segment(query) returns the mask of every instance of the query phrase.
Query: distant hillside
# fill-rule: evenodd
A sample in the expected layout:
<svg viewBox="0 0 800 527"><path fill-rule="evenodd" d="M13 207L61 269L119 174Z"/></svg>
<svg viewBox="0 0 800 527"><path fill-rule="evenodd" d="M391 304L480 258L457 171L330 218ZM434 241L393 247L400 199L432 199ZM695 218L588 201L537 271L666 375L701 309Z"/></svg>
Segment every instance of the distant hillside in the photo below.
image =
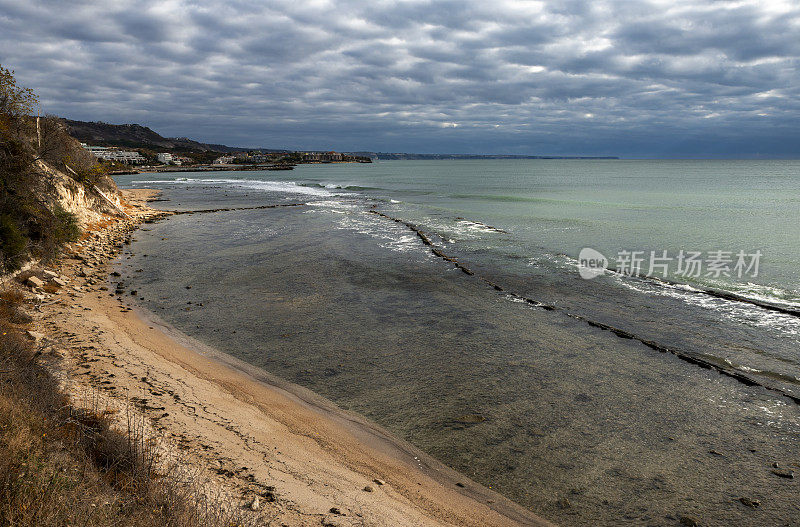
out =
<svg viewBox="0 0 800 527"><path fill-rule="evenodd" d="M88 122L63 119L71 136L81 141L97 146L115 146L156 150L161 149L173 151L234 153L256 150L267 153L290 153L290 150L278 149L233 147L224 145L202 143L185 137L175 138L166 138L149 128L138 124L124 124L118 125L101 122ZM431 154L370 152L346 152L347 154L382 160L419 160L488 159L619 159L612 156L552 156L530 155L476 154Z"/></svg>
<svg viewBox="0 0 800 527"><path fill-rule="evenodd" d="M141 148L179 150L195 152L204 152L209 151L226 153L246 151L250 149L231 147L224 145L202 143L186 138L166 138L147 127L136 124L127 124L117 125L100 122L87 122L64 119L70 135L78 140L100 146L122 146L132 148Z"/></svg>

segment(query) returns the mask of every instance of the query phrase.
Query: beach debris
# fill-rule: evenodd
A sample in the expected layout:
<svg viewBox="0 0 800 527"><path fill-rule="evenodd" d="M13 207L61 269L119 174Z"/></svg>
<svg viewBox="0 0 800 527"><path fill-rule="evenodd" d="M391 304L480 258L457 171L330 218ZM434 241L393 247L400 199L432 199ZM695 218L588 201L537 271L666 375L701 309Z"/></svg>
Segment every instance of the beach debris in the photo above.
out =
<svg viewBox="0 0 800 527"><path fill-rule="evenodd" d="M27 278L26 283L29 286L33 288L40 288L44 286L45 285L43 281L37 277L35 276L31 276Z"/></svg>
<svg viewBox="0 0 800 527"><path fill-rule="evenodd" d="M460 425L473 425L481 423L487 420L483 415L476 413L473 414L464 414L453 420L453 424Z"/></svg>
<svg viewBox="0 0 800 527"><path fill-rule="evenodd" d="M44 338L45 335L39 332L34 331L30 330L26 330L26 334L30 339L35 341L36 342L37 342Z"/></svg>
<svg viewBox="0 0 800 527"><path fill-rule="evenodd" d="M341 518L333 515L329 515L322 518L321 523L323 527L343 527L351 525Z"/></svg>
<svg viewBox="0 0 800 527"><path fill-rule="evenodd" d="M782 478L789 479L794 479L794 472L791 470L778 469L774 469L770 471L773 472L771 473Z"/></svg>
<svg viewBox="0 0 800 527"><path fill-rule="evenodd" d="M366 485L363 489L363 491L368 492L373 492L374 490L372 486L368 485Z"/></svg>
<svg viewBox="0 0 800 527"><path fill-rule="evenodd" d="M722 453L721 453L716 450L713 449L708 451L710 454L718 456L722 456L724 457Z"/></svg>
<svg viewBox="0 0 800 527"><path fill-rule="evenodd" d="M377 479L373 479L373 482L378 485L381 486L385 485L386 484L384 480L376 478Z"/></svg>
<svg viewBox="0 0 800 527"><path fill-rule="evenodd" d="M685 515L680 517L679 521L681 525L688 527L699 527L700 525L699 520L691 516Z"/></svg>
<svg viewBox="0 0 800 527"><path fill-rule="evenodd" d="M54 284L60 287L63 287L67 285L66 281L63 279L59 277L55 277L50 280L50 284Z"/></svg>
<svg viewBox="0 0 800 527"><path fill-rule="evenodd" d="M331 507L329 510L330 513L338 515L342 515L342 514L341 510L337 507Z"/></svg>
<svg viewBox="0 0 800 527"><path fill-rule="evenodd" d="M261 506L260 501L260 497L257 495L255 495L252 500L250 504L250 508L252 511L256 511L260 510Z"/></svg>
<svg viewBox="0 0 800 527"><path fill-rule="evenodd" d="M46 278L51 279L58 277L58 274L53 271L49 270L43 270L42 273Z"/></svg>
<svg viewBox="0 0 800 527"><path fill-rule="evenodd" d="M753 509L758 508L761 504L760 500L747 498L748 497L741 497L737 500L739 501L744 505Z"/></svg>
<svg viewBox="0 0 800 527"><path fill-rule="evenodd" d="M456 486L461 488L465 488L465 484L461 482L457 482L456 485Z"/></svg>

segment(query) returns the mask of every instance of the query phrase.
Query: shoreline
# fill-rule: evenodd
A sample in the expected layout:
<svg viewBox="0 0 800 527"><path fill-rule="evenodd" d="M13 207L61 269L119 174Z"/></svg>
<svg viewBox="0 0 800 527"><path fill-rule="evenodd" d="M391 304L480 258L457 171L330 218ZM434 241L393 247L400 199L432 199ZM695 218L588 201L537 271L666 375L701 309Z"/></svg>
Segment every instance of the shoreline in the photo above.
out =
<svg viewBox="0 0 800 527"><path fill-rule="evenodd" d="M113 170L110 174L111 176L154 173L210 172L231 171L281 171L292 170L298 165L350 164L355 163L368 164L373 161L311 161L293 164L221 164L176 166L134 167L127 169Z"/></svg>
<svg viewBox="0 0 800 527"><path fill-rule="evenodd" d="M72 306L56 300L43 310L51 328L45 331L53 341L68 339L70 345L63 358L73 384L95 386L111 396L131 401L161 434L172 439L184 453L205 467L209 479L241 496L245 504L255 493L275 502L262 508L287 525L519 525L549 525L530 511L477 484L358 415L344 411L323 397L210 347L182 333L137 306L128 307L122 295L107 291L113 256L95 269L94 280ZM149 214L164 216L163 212L150 209L143 202L156 191L126 191L125 198L139 202L135 230ZM73 285L85 271L85 259L62 263L62 271ZM118 248L129 230L109 242ZM106 227L97 240L113 235Z"/></svg>

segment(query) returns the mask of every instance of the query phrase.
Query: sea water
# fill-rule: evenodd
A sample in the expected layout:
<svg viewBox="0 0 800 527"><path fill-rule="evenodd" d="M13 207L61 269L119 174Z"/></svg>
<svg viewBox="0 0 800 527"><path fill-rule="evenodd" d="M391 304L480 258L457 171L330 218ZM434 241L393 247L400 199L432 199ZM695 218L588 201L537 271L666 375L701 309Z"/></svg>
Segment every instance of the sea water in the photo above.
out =
<svg viewBox="0 0 800 527"><path fill-rule="evenodd" d="M800 471L800 410L800 351L800 276L795 266L800 260L800 161L758 161L493 160L489 161L398 161L363 164L302 165L290 172L169 173L119 176L120 186L163 189L162 209L186 210L290 204L301 206L176 216L142 230L123 261L124 281L143 294L142 304L184 331L234 355L320 393L347 409L360 412L460 471L560 524L673 524L686 514L709 524L791 524L798 516L796 481L774 475L772 464ZM677 258L658 281L647 277L648 257L700 252L707 266L717 251L732 255L728 273L677 274ZM583 248L593 248L613 262L619 254L640 252L644 261L639 277L611 271L589 281L580 277L577 261ZM736 276L735 254L760 254L757 273ZM462 266L436 256L411 227L422 232L435 248ZM741 504L739 497L762 500L757 510Z"/></svg>

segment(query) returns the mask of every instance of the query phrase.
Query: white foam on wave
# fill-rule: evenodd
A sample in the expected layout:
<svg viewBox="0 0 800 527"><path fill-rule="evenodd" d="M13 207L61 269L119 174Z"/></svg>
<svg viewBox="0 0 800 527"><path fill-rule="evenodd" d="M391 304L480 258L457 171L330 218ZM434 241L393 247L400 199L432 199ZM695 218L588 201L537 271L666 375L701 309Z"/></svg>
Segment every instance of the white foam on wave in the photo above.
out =
<svg viewBox="0 0 800 527"><path fill-rule="evenodd" d="M133 181L134 184L169 184L180 185L184 184L195 185L225 185L238 188L268 192L288 193L306 195L325 197L339 195L339 193L332 192L324 188L304 186L292 181L278 181L247 179L224 178L177 178L173 180L143 180Z"/></svg>
<svg viewBox="0 0 800 527"><path fill-rule="evenodd" d="M176 183L176 180L134 180L130 182L132 183L130 184L172 184Z"/></svg>
<svg viewBox="0 0 800 527"><path fill-rule="evenodd" d="M443 233L444 238L451 240L451 244L458 240L464 241L480 239L485 234L494 234L498 232L483 224L466 220L459 220L454 223L434 217L425 217L422 223L430 227L431 230L438 233Z"/></svg>
<svg viewBox="0 0 800 527"><path fill-rule="evenodd" d="M569 257L565 255L559 255L548 253L544 253L537 257L532 257L528 259L527 266L536 268L550 265L554 265L573 272L578 264L578 260ZM605 270L606 274L610 274L610 271Z"/></svg>
<svg viewBox="0 0 800 527"><path fill-rule="evenodd" d="M392 251L404 253L419 251L421 246L419 239L416 234L408 231L395 225L387 225L380 222L376 222L374 217L362 212L350 214L344 218L339 222L340 227L346 229L354 231L358 233L367 235L377 240L378 246Z"/></svg>
<svg viewBox="0 0 800 527"><path fill-rule="evenodd" d="M336 194L322 188L302 186L290 181L285 182L277 181L245 180L223 180L223 182L242 188L271 192L289 193L316 196L334 196Z"/></svg>
<svg viewBox="0 0 800 527"><path fill-rule="evenodd" d="M407 253L416 252L432 257L431 253L419 251L422 245L417 235L403 227L392 224L387 224L376 220L374 216L362 210L362 206L355 203L329 200L321 200L307 203L315 207L303 212L310 214L336 214L338 219L334 223L338 228L351 231L359 234L366 235L376 240L378 246L395 252Z"/></svg>
<svg viewBox="0 0 800 527"><path fill-rule="evenodd" d="M603 273L624 287L645 294L672 297L703 308L721 310L725 316L738 318L756 326L777 328L791 335L800 335L800 322L796 317L783 313L767 310L756 305L702 294L705 290L685 283L669 283L657 280L650 282L623 275L606 269ZM800 303L784 299L796 295L781 288L751 283L741 285L719 282L710 282L711 288L738 295L745 299L788 308L800 308ZM554 257L546 258L566 268L575 268L578 264L577 260L565 255L560 255ZM535 259L531 259L530 266L537 267Z"/></svg>
<svg viewBox="0 0 800 527"><path fill-rule="evenodd" d="M715 311L727 318L758 327L767 327L792 336L800 335L800 321L794 316L779 312L769 310L750 304L696 293L700 290L681 284L673 285L660 283L651 284L620 275L612 275L616 282L623 287L643 294L670 297L680 300L688 304Z"/></svg>
<svg viewBox="0 0 800 527"><path fill-rule="evenodd" d="M457 223L462 229L466 229L467 231L471 231L483 233L498 233L497 229L491 227L481 223L468 220L460 220Z"/></svg>
<svg viewBox="0 0 800 527"><path fill-rule="evenodd" d="M312 201L307 203L307 205L311 206L328 208L339 209L354 210L360 207L354 203L348 203L343 201L329 200L320 200L318 201Z"/></svg>
<svg viewBox="0 0 800 527"><path fill-rule="evenodd" d="M800 295L797 291L789 291L785 289L773 286L752 283L752 281L732 289L734 293L746 298L757 301L778 305L789 308L800 308L800 302L797 300ZM724 286L719 288L724 290Z"/></svg>

